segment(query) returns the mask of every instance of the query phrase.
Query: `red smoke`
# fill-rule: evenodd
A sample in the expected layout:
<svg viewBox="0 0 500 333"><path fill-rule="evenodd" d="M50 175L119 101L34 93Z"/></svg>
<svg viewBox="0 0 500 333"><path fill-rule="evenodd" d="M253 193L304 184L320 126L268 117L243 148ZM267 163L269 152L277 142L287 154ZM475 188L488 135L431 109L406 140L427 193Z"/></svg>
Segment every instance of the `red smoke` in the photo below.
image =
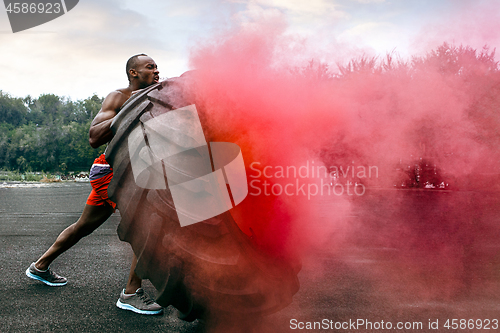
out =
<svg viewBox="0 0 500 333"><path fill-rule="evenodd" d="M419 58L403 60L391 55L381 59L358 58L338 69L313 60L305 67L295 67L296 54L287 54L292 37L284 36L283 25L266 23L239 29L221 36L197 48L192 55L192 66L199 70L197 93L204 104L204 124L211 141L231 141L242 147L249 182L256 179L283 187L298 180L307 186L314 183L320 188L326 183L357 184L367 191L362 195L285 195L250 195L231 212L242 230L256 239L271 254L281 256L304 255L314 250L341 256L345 249L379 249L381 254L368 251L372 259L383 260L385 264L374 268L371 274L387 281L379 287L391 291L409 289L420 297L446 299L493 284L499 263L498 256L500 181L499 157L500 137L500 71L493 52L487 49L477 51L469 47L443 44ZM277 166L298 168L314 162L315 167L356 167L356 175L339 173L339 179L311 177L276 177ZM378 173L368 177L357 173L367 166L376 166ZM267 165L273 177L257 176Z"/></svg>

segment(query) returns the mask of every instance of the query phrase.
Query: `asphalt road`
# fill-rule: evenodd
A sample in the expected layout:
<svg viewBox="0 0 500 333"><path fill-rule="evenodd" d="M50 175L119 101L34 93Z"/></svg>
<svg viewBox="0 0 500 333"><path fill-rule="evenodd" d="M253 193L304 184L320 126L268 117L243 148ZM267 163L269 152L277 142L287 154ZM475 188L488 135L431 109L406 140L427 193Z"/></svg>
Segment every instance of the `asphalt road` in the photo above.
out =
<svg viewBox="0 0 500 333"><path fill-rule="evenodd" d="M493 321L488 331L483 328L446 329L444 325L447 319L500 320L500 259L500 250L497 240L498 210L482 211L481 218L489 220L491 228L484 232L468 228L464 233L447 240L450 245L440 250L440 254L456 251L461 265L452 265L451 259L432 261L432 255L397 242L397 237L389 246L371 236L375 234L384 235L396 227L387 228L387 220L380 217L380 204L363 204L364 209L358 209L358 215L345 215L334 229L326 221L338 221L342 206L330 202L326 210L324 202L311 202L321 208L311 218L311 230L324 237L304 255L303 268L299 276L301 288L289 307L258 322L252 318L231 328L232 332L378 332L382 331L407 332L495 332ZM69 280L65 287L50 287L25 277L25 269L51 245L58 233L78 218L90 190L89 183L59 183L44 187L10 188L0 187L0 282L0 332L206 332L206 327L200 322L187 323L177 318L177 311L169 306L161 316L145 316L118 309L115 304L121 290L125 285L131 258L131 247L117 238L116 230L120 215L115 214L97 230L55 261L51 267ZM395 323L421 323L421 327L386 330L376 329L381 321ZM371 321L373 327L345 325L359 320ZM146 280L143 287L152 297L156 290ZM351 228L350 237L341 239L342 229ZM308 322L319 322L323 325L307 329ZM439 328L435 330L428 327L439 319ZM408 225L398 225L399 229L407 233ZM453 246L455 238L466 245ZM372 221L368 218L367 211L378 218ZM438 262L437 266L429 266L428 262ZM412 231L416 236L420 232L418 228ZM229 329L214 329L223 333ZM442 227L432 233L438 235Z"/></svg>
<svg viewBox="0 0 500 333"><path fill-rule="evenodd" d="M119 221L119 214L115 214L89 237L85 238L55 261L52 266L55 271L68 278L68 285L61 287L50 287L26 277L25 271L29 264L38 258L50 245L65 227L77 220L90 190L90 185L71 183L38 188L0 188L0 235L1 243L0 262L1 272L0 332L200 332L200 322L186 323L176 318L175 309L167 308L163 316L142 316L131 312L118 309L115 305L121 290L125 286L132 253L129 245L120 241L115 231ZM146 281L143 288L151 295L155 294L154 288Z"/></svg>

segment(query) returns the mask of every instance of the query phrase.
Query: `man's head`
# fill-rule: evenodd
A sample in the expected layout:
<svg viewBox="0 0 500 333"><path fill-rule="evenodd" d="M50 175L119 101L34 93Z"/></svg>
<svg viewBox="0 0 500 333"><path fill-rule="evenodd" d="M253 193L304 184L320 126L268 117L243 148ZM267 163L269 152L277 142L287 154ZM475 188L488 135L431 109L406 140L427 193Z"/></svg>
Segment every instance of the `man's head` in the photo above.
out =
<svg viewBox="0 0 500 333"><path fill-rule="evenodd" d="M127 61L126 66L126 70L128 79L130 84L134 85L136 89L141 89L158 82L159 78L159 72L156 64L153 59L145 54L139 54L133 56Z"/></svg>

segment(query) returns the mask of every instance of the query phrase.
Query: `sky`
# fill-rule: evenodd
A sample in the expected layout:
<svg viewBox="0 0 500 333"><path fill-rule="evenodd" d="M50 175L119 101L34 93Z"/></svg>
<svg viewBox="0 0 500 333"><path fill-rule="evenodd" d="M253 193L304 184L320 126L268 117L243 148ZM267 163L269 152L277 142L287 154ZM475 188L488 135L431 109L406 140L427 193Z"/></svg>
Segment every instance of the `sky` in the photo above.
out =
<svg viewBox="0 0 500 333"><path fill-rule="evenodd" d="M281 20L286 26L285 33L303 42L303 59L317 59L331 64L344 63L352 58L364 55L379 56L392 52L404 58L424 54L444 42L469 45L479 49L486 44L493 48L500 44L500 5L497 0L246 0L145 0L141 1L123 0L80 0L75 8L55 20L22 32L12 33L5 8L0 6L0 90L15 97L38 96L44 93L52 93L75 100L89 97L93 94L103 97L113 90L127 86L124 66L127 59L134 54L147 53L158 63L161 78L178 76L191 68L189 59L192 50L200 43L205 43L222 32L241 26L255 24L262 18Z"/></svg>

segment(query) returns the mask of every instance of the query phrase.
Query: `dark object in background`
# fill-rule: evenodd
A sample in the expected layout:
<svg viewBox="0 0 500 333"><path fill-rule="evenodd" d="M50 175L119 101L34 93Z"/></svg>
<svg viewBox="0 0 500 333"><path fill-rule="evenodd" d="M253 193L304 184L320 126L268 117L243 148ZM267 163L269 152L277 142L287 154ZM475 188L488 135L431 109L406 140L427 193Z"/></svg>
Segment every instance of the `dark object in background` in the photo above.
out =
<svg viewBox="0 0 500 333"><path fill-rule="evenodd" d="M400 188L409 188L432 189L448 189L449 185L445 180L437 166L428 160L421 157L420 159L411 164L404 166L400 163L396 170L399 174L399 178L395 187Z"/></svg>

